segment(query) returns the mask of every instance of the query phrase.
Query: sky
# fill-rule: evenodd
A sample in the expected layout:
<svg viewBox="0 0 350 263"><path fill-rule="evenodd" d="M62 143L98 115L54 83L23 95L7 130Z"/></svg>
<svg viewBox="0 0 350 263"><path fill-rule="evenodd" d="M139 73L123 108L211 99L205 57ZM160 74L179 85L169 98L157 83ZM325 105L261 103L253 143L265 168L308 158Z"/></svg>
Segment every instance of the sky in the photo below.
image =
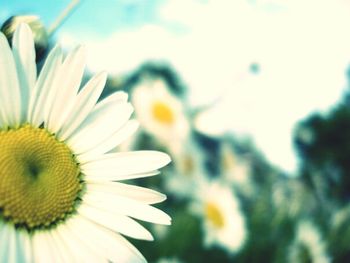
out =
<svg viewBox="0 0 350 263"><path fill-rule="evenodd" d="M340 99L347 84L345 75L350 59L350 36L347 32L350 21L350 3L345 0L148 0L82 0L78 8L54 35L64 47L70 48L78 44L84 44L88 51L88 67L93 71L107 70L114 74L123 74L131 71L147 59L156 59L165 60L171 63L191 90L190 102L195 106L216 102L215 106L198 120L198 126L210 134L218 134L227 130L233 131L240 136L251 135L256 144L272 163L290 172L295 171L297 166L297 159L292 144L292 132L296 122L306 117L313 111L326 111ZM0 0L0 23L13 13L33 13L38 15L48 27L70 1L38 1Z"/></svg>

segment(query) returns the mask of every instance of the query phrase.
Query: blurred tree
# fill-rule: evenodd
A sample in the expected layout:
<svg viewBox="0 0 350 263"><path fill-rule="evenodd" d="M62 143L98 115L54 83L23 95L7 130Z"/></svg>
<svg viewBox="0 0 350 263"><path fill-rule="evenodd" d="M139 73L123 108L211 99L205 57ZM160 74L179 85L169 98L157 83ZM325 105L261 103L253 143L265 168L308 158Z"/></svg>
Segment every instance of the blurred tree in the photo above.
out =
<svg viewBox="0 0 350 263"><path fill-rule="evenodd" d="M169 86L169 90L175 95L182 98L186 95L187 88L186 87L173 67L169 64L165 62L155 61L149 61L145 62L135 70L130 73L130 74L122 76L118 75L110 77L107 83L107 86L102 96L104 97L115 91L117 89L123 90L129 93L133 91L131 90L144 80L148 78L151 79L156 79L160 78Z"/></svg>
<svg viewBox="0 0 350 263"><path fill-rule="evenodd" d="M299 123L295 131L294 138L294 142L301 160L301 173L302 177L308 185L315 189L318 197L326 206L330 206L329 202L337 202L344 203L350 200L350 164L349 160L350 152L350 107L349 98L350 94L347 94L344 100L332 109L326 114L316 113ZM333 198L330 201L329 197Z"/></svg>

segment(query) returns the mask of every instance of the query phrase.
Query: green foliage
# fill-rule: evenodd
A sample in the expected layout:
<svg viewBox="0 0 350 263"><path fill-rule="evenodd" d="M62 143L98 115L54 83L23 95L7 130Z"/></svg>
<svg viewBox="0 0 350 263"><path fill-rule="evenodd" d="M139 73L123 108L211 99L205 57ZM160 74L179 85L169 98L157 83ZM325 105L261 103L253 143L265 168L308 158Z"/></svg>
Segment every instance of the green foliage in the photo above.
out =
<svg viewBox="0 0 350 263"><path fill-rule="evenodd" d="M342 102L327 114L323 115L318 113L314 114L306 120L300 123L296 131L295 142L299 154L302 159L301 170L302 168L302 175L309 184L315 184L313 176L322 176L322 185L327 196L336 200L344 203L348 201L350 197L350 164L349 160L350 152L350 106ZM303 132L309 133L309 138L304 138Z"/></svg>

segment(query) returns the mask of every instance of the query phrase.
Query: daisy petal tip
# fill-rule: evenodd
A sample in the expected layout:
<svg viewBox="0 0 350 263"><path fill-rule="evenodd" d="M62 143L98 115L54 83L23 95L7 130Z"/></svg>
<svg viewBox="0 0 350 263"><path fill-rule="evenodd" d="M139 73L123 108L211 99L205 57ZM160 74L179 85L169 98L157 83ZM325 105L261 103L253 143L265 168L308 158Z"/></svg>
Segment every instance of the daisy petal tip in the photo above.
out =
<svg viewBox="0 0 350 263"><path fill-rule="evenodd" d="M55 52L56 53L62 53L62 49L60 44L57 44L51 49L51 53Z"/></svg>
<svg viewBox="0 0 350 263"><path fill-rule="evenodd" d="M172 221L170 218L169 220L163 223L163 225L169 226L172 225Z"/></svg>
<svg viewBox="0 0 350 263"><path fill-rule="evenodd" d="M129 94L127 92L123 91L118 91L118 95L119 93L122 98L123 96L123 100L128 101L129 97Z"/></svg>
<svg viewBox="0 0 350 263"><path fill-rule="evenodd" d="M83 55L85 56L87 52L87 49L85 45L79 45L79 47L78 45L76 49L77 51L78 52L79 52Z"/></svg>
<svg viewBox="0 0 350 263"><path fill-rule="evenodd" d="M15 32L18 32L18 34L28 34L32 35L32 31L27 23L22 23L24 22L20 23L17 27Z"/></svg>
<svg viewBox="0 0 350 263"><path fill-rule="evenodd" d="M149 233L148 235L144 237L144 240L149 241L154 241L154 239L153 235Z"/></svg>
<svg viewBox="0 0 350 263"><path fill-rule="evenodd" d="M93 76L93 80L94 79L104 87L106 83L108 77L108 73L106 71L102 71Z"/></svg>
<svg viewBox="0 0 350 263"><path fill-rule="evenodd" d="M160 197L159 202L165 202L163 201L167 200L167 196L165 194L161 194L160 192Z"/></svg>
<svg viewBox="0 0 350 263"><path fill-rule="evenodd" d="M50 51L48 55L48 56L56 58L60 58L57 60L62 61L63 53L61 46L58 44L56 44Z"/></svg>
<svg viewBox="0 0 350 263"><path fill-rule="evenodd" d="M130 117L133 112L134 112L134 108L132 104L128 102L127 104L126 102L125 109L126 113L129 114Z"/></svg>
<svg viewBox="0 0 350 263"><path fill-rule="evenodd" d="M165 167L167 165L171 162L171 158L168 154L161 152L159 152L162 166L160 167Z"/></svg>
<svg viewBox="0 0 350 263"><path fill-rule="evenodd" d="M80 45L76 46L70 54L74 54L73 55L78 57L79 58L85 60L87 52L86 51L86 47L83 45Z"/></svg>
<svg viewBox="0 0 350 263"><path fill-rule="evenodd" d="M162 211L163 216L159 223L159 224L166 225L171 225L172 223L172 219L167 213L163 212Z"/></svg>
<svg viewBox="0 0 350 263"><path fill-rule="evenodd" d="M104 70L105 71L102 71L98 73L98 77L102 80L106 81L108 76L108 72Z"/></svg>

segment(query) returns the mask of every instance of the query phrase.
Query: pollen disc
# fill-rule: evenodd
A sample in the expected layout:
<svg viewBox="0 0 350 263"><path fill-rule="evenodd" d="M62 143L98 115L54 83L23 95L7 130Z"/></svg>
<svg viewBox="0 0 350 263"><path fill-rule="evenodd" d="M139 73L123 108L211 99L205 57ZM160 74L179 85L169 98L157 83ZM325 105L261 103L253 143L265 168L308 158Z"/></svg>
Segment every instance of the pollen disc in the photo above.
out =
<svg viewBox="0 0 350 263"><path fill-rule="evenodd" d="M220 228L224 226L224 218L220 210L216 205L212 203L208 203L207 205L206 203L206 213L207 217L209 220L215 227Z"/></svg>
<svg viewBox="0 0 350 263"><path fill-rule="evenodd" d="M73 212L79 198L83 183L80 177L80 169L70 149L63 142L59 142L56 138L44 129L38 128L34 128L29 125L25 125L17 129L12 129L4 131L0 131L0 218L21 227L32 229L53 226Z"/></svg>
<svg viewBox="0 0 350 263"><path fill-rule="evenodd" d="M152 110L154 118L158 121L163 124L172 124L174 121L175 117L171 108L166 104L160 101L156 101L153 105Z"/></svg>

